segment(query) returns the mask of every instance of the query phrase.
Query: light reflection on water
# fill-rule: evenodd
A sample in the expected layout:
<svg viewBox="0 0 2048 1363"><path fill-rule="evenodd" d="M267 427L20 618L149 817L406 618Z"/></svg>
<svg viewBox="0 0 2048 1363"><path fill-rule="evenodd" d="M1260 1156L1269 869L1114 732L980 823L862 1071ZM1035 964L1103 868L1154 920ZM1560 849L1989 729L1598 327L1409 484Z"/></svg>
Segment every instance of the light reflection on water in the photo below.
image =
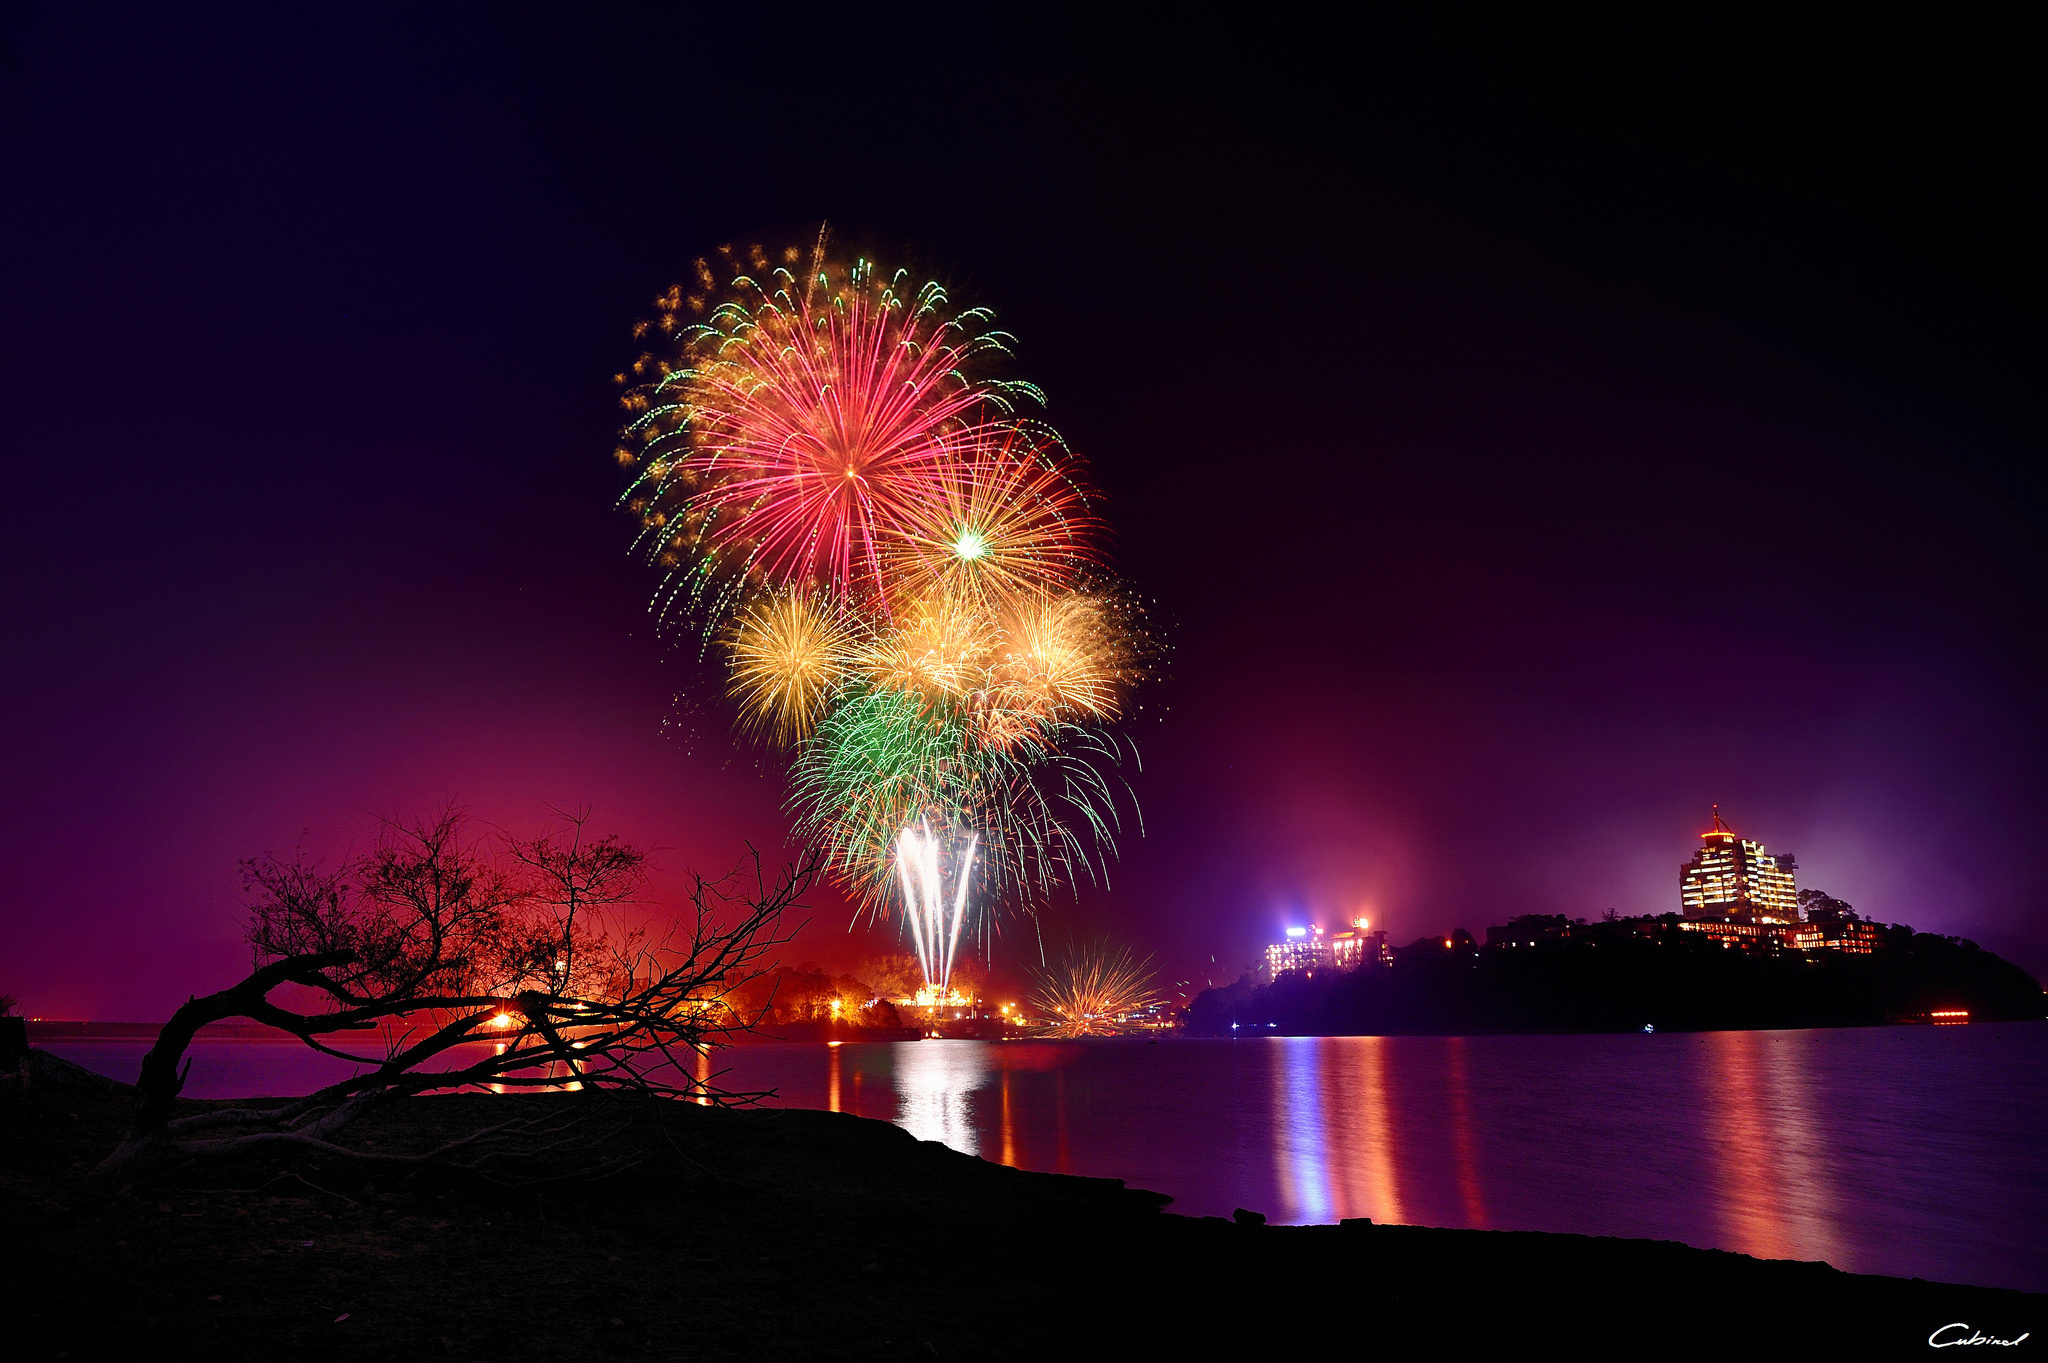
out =
<svg viewBox="0 0 2048 1363"><path fill-rule="evenodd" d="M894 1077L897 1100L894 1122L920 1139L937 1141L968 1154L979 1154L979 1142L973 1118L976 1095L986 1081L989 1067L985 1043L947 1044L899 1043L895 1048Z"/></svg>
<svg viewBox="0 0 2048 1363"><path fill-rule="evenodd" d="M1013 1165L1124 1180L1174 1195L1178 1212L1222 1216L1243 1205L1286 1224L1367 1215L1376 1221L1672 1239L1763 1256L1825 1260L1842 1269L2048 1291L2048 1023L1961 1027L1604 1036L1263 1038L984 1043L961 1041L740 1046L695 1066L731 1090L778 1089L774 1102L892 1120L919 1137ZM291 1045L202 1043L187 1092L196 1097L303 1093L348 1071ZM147 1042L57 1042L48 1048L123 1079L133 1079Z"/></svg>
<svg viewBox="0 0 2048 1363"><path fill-rule="evenodd" d="M1476 1145L1471 1117L1466 1066L1465 1037L1447 1038L1447 1077L1452 1110L1451 1123L1460 1198L1464 1214L1464 1225L1474 1229L1491 1229L1485 1210L1477 1164Z"/></svg>
<svg viewBox="0 0 2048 1363"><path fill-rule="evenodd" d="M1281 1200L1305 1221L1319 1223L1330 1221L1331 1199L1327 1176L1331 1134L1324 1116L1322 1081L1316 1063L1321 1045L1315 1038L1274 1038L1279 1047L1278 1064L1273 1067L1274 1163ZM1349 1110L1339 1093L1330 1095L1340 1110Z"/></svg>

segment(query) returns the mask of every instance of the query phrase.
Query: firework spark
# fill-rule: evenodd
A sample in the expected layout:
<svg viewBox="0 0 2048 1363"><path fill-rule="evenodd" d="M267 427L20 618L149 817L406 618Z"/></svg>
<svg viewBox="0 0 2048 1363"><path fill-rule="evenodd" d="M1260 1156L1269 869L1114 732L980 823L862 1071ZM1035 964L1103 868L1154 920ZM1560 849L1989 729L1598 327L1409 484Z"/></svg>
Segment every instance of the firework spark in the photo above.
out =
<svg viewBox="0 0 2048 1363"><path fill-rule="evenodd" d="M1150 960L1134 961L1128 948L1113 948L1105 943L1072 948L1059 963L1043 973L1031 1001L1056 1019L1051 1035L1070 1037L1116 1034L1120 1021L1161 1000L1152 987Z"/></svg>

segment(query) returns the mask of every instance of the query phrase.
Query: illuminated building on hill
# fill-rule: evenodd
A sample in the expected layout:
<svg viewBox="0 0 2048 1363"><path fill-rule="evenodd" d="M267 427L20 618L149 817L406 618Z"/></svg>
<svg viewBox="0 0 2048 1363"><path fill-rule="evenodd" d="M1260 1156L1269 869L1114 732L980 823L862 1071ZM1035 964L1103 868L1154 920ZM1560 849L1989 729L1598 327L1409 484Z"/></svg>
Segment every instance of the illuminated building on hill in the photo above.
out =
<svg viewBox="0 0 2048 1363"><path fill-rule="evenodd" d="M1340 968L1355 968L1363 964L1379 962L1387 958L1385 930L1376 933L1368 932L1369 920L1362 917L1354 920L1347 930L1332 935L1329 939L1333 963Z"/></svg>
<svg viewBox="0 0 2048 1363"><path fill-rule="evenodd" d="M1886 932L1879 923L1850 919L1850 921L1819 924L1817 930L1824 948L1855 954L1869 954L1886 949Z"/></svg>
<svg viewBox="0 0 2048 1363"><path fill-rule="evenodd" d="M1762 924L1793 924L1800 920L1795 876L1795 859L1789 854L1769 855L1761 843L1737 836L1722 820L1715 805L1711 829L1700 835L1704 844L1680 870L1681 911L1687 919L1719 919Z"/></svg>
<svg viewBox="0 0 2048 1363"><path fill-rule="evenodd" d="M1266 954L1268 976L1273 977L1292 972L1303 972L1331 966L1334 960L1330 945L1323 930L1319 928L1289 927L1282 941L1269 945Z"/></svg>
<svg viewBox="0 0 2048 1363"><path fill-rule="evenodd" d="M1785 929L1755 921L1722 918L1705 920L1689 919L1678 924L1681 930L1698 932L1728 948L1753 951L1774 950L1787 941Z"/></svg>
<svg viewBox="0 0 2048 1363"><path fill-rule="evenodd" d="M1383 962L1390 959L1385 932L1368 932L1368 919L1358 918L1346 930L1332 934L1319 927L1289 927L1282 941L1271 944L1266 950L1266 975L1270 979L1289 972L1308 972L1324 968L1352 969L1364 964Z"/></svg>

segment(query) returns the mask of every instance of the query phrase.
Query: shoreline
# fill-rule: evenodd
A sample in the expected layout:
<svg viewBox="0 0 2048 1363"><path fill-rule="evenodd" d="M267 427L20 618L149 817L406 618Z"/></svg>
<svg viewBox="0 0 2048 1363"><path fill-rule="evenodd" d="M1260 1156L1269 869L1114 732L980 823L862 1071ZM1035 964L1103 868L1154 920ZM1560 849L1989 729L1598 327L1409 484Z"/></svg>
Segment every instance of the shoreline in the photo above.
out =
<svg viewBox="0 0 2048 1363"><path fill-rule="evenodd" d="M1289 1030L1262 1024L1215 1032L1178 1029L1120 1033L1109 1036L1063 1037L1015 1029L1003 1033L950 1035L917 1028L857 1028L832 1023L741 1032L721 1040L716 1048L768 1044L813 1045L836 1041L845 1044L927 1040L1081 1043L1112 1041L1244 1040L1265 1037L1407 1037L1622 1036L1644 1032L1642 1027L1441 1027L1369 1031ZM1655 1033L1692 1034L1731 1032L1835 1031L1899 1027L1988 1026L2048 1021L2048 1016L1981 1016L1952 1020L1923 1015L1835 1022L1654 1028ZM165 1024L29 1020L26 1034L30 1043L153 1041ZM198 1029L194 1042L269 1042L303 1047L301 1039L264 1024L216 1023ZM339 1040L383 1034L367 1030L334 1034ZM494 1039L486 1033L468 1044L488 1044Z"/></svg>
<svg viewBox="0 0 2048 1363"><path fill-rule="evenodd" d="M41 1093L0 1121L0 1175L21 1227L0 1251L38 1337L64 1322L148 1357L365 1356L484 1358L761 1357L1085 1358L1143 1348L1275 1347L1274 1316L1296 1318L1305 1303L1374 1343L1439 1350L1560 1340L1591 1356L1639 1356L1645 1339L1714 1338L1732 1346L1922 1348L1929 1331L1955 1321L2007 1338L2048 1322L2048 1295L1840 1272L1822 1263L1761 1259L1665 1241L1369 1224L1270 1226L1175 1215L1166 1197L1105 1180L1019 1170L953 1151L878 1120L799 1108L734 1110L576 1095L451 1095L411 1100L352 1129L350 1144L383 1153L423 1148L512 1113L600 1114L640 1164L603 1182L516 1189L371 1173L340 1161L253 1159L177 1172L140 1189L93 1190L83 1173L119 1136L129 1101L122 1091ZM668 1327L693 1320L688 1347Z"/></svg>

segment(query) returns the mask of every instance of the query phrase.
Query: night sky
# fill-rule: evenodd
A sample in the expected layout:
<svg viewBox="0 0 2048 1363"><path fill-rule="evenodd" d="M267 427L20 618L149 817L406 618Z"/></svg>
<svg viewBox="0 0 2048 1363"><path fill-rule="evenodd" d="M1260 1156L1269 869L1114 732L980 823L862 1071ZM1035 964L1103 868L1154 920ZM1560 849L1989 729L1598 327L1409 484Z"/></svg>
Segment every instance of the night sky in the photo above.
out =
<svg viewBox="0 0 2048 1363"><path fill-rule="evenodd" d="M1045 938L1109 932L1158 957L1167 980L1231 980L1283 923L1371 917L1400 940L1525 912L1665 912L1711 806L1867 915L1968 937L2048 972L2043 721L2041 54L2032 35L1989 20L1738 20L1701 6L1618 31L1432 5L1429 19L1339 31L1279 9L1244 30L1101 20L1091 7L876 13L704 7L136 10L0 6L0 133L7 695L0 985L37 1016L154 1019L243 969L237 857L361 846L374 816L462 801L480 823L527 831L555 804L656 848L664 868L723 868L749 839L780 854L788 832L777 761L733 739L713 673L653 631L611 452L631 323L708 248L816 230L930 272L1019 337L1016 365L1108 494L1119 570L1153 601L1172 659L1128 729L1145 762L1112 886L1046 907ZM847 966L894 937L845 933L846 908L826 894L789 957ZM995 949L1006 977L1036 944L1014 919Z"/></svg>

